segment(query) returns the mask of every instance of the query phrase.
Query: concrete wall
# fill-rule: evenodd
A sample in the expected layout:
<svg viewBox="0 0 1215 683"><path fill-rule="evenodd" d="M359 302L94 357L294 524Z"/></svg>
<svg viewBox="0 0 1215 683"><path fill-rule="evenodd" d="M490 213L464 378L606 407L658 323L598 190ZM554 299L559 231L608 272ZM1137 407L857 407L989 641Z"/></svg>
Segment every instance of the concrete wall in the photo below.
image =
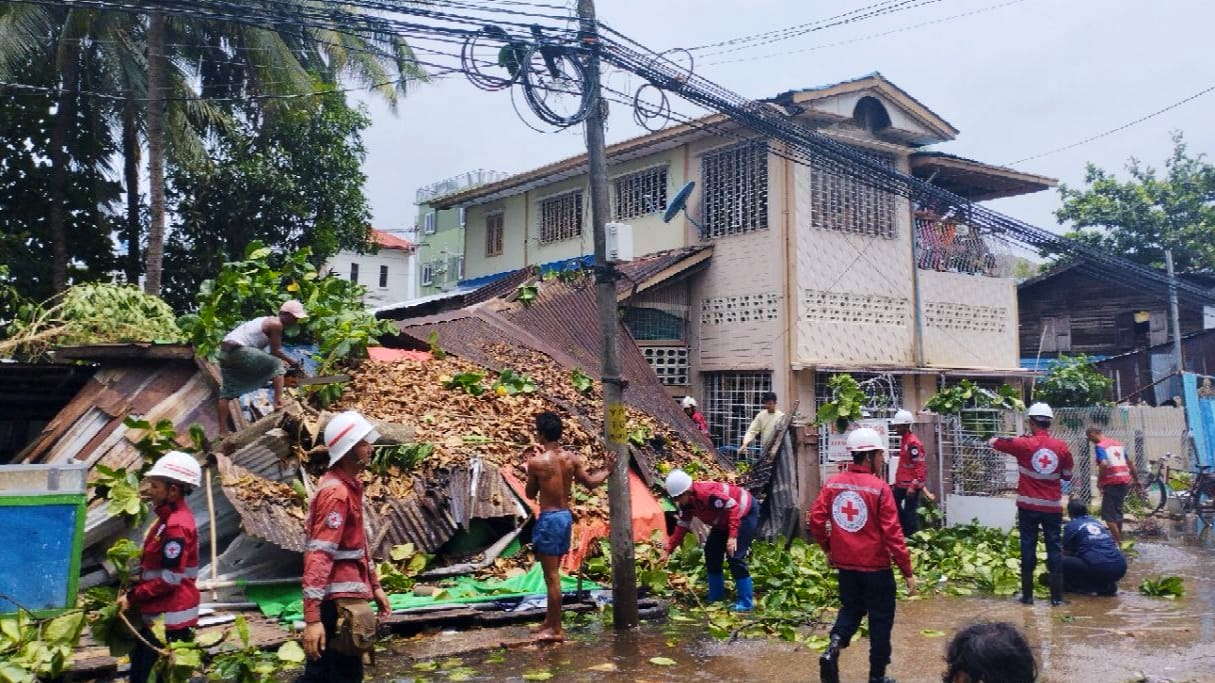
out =
<svg viewBox="0 0 1215 683"><path fill-rule="evenodd" d="M326 270L330 270L346 280L350 278L352 263L358 263L359 267L358 283L368 288L363 300L368 307L375 307L409 300L418 296L417 289L416 259L413 255L398 249L382 249L376 254L357 254L353 252L343 251L334 256L326 266ZM388 267L388 276L387 287L379 287L380 266Z"/></svg>
<svg viewBox="0 0 1215 683"><path fill-rule="evenodd" d="M1012 278L995 278L920 269L919 274L926 366L962 368L1015 368L1019 364L1016 287Z"/></svg>

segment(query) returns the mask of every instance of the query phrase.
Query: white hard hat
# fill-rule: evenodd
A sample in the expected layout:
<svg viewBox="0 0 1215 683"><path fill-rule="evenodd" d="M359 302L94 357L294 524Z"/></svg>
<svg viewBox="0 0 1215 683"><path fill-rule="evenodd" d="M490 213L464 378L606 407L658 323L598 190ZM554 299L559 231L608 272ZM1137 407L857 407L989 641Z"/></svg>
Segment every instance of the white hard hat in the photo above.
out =
<svg viewBox="0 0 1215 683"><path fill-rule="evenodd" d="M684 396L681 402L681 406L685 409L691 407L693 408L697 407L697 402L693 397L689 396Z"/></svg>
<svg viewBox="0 0 1215 683"><path fill-rule="evenodd" d="M877 450L885 451L887 448L885 441L877 431L871 428L858 428L848 434L846 442L846 448L849 453Z"/></svg>
<svg viewBox="0 0 1215 683"><path fill-rule="evenodd" d="M331 467L336 463L360 441L365 441L372 443L380 437L372 425L359 412L351 410L336 415L327 424L324 431L324 441L329 453L329 466Z"/></svg>
<svg viewBox="0 0 1215 683"><path fill-rule="evenodd" d="M914 418L911 412L904 409L899 409L889 423L892 425L909 425L914 422Z"/></svg>
<svg viewBox="0 0 1215 683"><path fill-rule="evenodd" d="M1051 408L1048 404L1041 402L1037 402L1030 406L1027 411L1027 416L1053 419L1053 412Z"/></svg>
<svg viewBox="0 0 1215 683"><path fill-rule="evenodd" d="M676 497L686 492L692 486L692 478L687 473L680 469L673 469L667 476L665 483L665 489L671 497Z"/></svg>
<svg viewBox="0 0 1215 683"><path fill-rule="evenodd" d="M200 465L194 456L180 451L169 451L155 462L145 476L164 479L193 487L197 487L201 485L202 474Z"/></svg>

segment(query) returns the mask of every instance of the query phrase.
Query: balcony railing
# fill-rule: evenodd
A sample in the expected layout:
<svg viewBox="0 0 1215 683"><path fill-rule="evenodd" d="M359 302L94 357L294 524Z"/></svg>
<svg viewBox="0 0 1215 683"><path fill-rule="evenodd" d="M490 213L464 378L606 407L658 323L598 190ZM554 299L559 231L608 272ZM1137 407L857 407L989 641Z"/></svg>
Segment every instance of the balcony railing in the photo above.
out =
<svg viewBox="0 0 1215 683"><path fill-rule="evenodd" d="M470 188L494 182L506 178L510 174L489 170L479 169L461 174L423 187L417 190L416 197L416 203L421 204L426 203L437 197L450 194Z"/></svg>
<svg viewBox="0 0 1215 683"><path fill-rule="evenodd" d="M1011 275L1012 256L1003 243L981 233L973 227L955 219L942 218L930 212L919 211L915 215L916 264L919 269L992 277L1007 277Z"/></svg>

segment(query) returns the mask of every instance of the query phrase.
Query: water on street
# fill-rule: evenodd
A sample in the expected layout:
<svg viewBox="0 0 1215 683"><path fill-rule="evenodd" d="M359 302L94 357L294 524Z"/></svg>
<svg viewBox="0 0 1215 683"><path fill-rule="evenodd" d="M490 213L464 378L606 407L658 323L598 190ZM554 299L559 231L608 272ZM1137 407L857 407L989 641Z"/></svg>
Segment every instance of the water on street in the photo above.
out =
<svg viewBox="0 0 1215 683"><path fill-rule="evenodd" d="M1070 604L1054 609L1042 598L1029 608L1010 598L934 596L899 602L893 639L894 659L888 674L903 683L940 682L947 635L975 620L1000 620L1014 623L1028 635L1040 665L1043 682L1161 680L1215 682L1215 575L1210 568L1215 560L1215 544L1207 534L1198 538L1174 527L1172 538L1141 539L1119 596L1108 598L1069 596ZM382 657L374 674L379 681L511 681L534 680L573 681L768 681L773 682L818 681L817 652L779 640L718 641L701 632L696 623L647 624L635 632L620 634L596 623L571 627L566 644L502 649L493 646L500 641L527 637L525 627L433 636L396 643L390 656ZM1177 574L1184 579L1186 595L1176 600L1146 597L1136 590L1143 578ZM841 676L844 681L867 681L867 639L857 639L842 657ZM445 637L478 640L484 649L439 657ZM653 664L652 657L673 660L674 665Z"/></svg>

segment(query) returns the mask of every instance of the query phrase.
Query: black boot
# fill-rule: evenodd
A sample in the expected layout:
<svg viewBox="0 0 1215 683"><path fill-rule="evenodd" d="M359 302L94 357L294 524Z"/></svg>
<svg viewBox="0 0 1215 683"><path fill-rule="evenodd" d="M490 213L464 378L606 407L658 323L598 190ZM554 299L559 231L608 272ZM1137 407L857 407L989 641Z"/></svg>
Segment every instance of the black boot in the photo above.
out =
<svg viewBox="0 0 1215 683"><path fill-rule="evenodd" d="M1061 606L1067 604L1063 597L1063 578L1061 572L1056 571L1050 574L1050 600L1053 607Z"/></svg>
<svg viewBox="0 0 1215 683"><path fill-rule="evenodd" d="M875 676L871 675L869 679L869 683L897 683L897 681L884 675L880 676Z"/></svg>
<svg viewBox="0 0 1215 683"><path fill-rule="evenodd" d="M819 658L820 668L820 679L822 683L839 683L838 661L840 655L841 641L838 635L831 635L830 642L828 647Z"/></svg>
<svg viewBox="0 0 1215 683"><path fill-rule="evenodd" d="M1032 572L1027 574L1023 569L1021 579L1021 595L1019 602L1026 605L1032 605L1034 602L1034 589Z"/></svg>

